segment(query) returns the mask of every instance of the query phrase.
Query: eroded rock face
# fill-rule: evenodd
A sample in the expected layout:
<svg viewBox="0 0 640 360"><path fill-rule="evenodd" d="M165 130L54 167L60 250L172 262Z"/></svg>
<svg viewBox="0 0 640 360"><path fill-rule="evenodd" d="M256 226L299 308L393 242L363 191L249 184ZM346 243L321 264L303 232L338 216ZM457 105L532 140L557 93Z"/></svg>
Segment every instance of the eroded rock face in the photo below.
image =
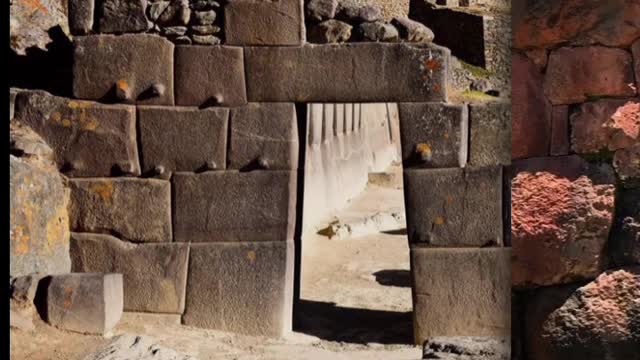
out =
<svg viewBox="0 0 640 360"><path fill-rule="evenodd" d="M634 99L628 100L605 99L583 104L578 111L571 116L572 134L572 149L578 153L595 153L601 150L608 150L613 151L629 147L640 142L640 101Z"/></svg>
<svg viewBox="0 0 640 360"><path fill-rule="evenodd" d="M632 359L637 357L640 346L640 303L640 267L636 266L603 273L594 281L573 291L571 287L548 288L537 294L531 301L528 307L528 322L529 358L533 360L579 359L583 360L618 359Z"/></svg>
<svg viewBox="0 0 640 360"><path fill-rule="evenodd" d="M11 49L15 50L18 55L25 55L25 50L32 47L36 47L41 49L46 50L46 45L52 41L47 31L59 25L65 34L69 34L67 15L67 0L13 0L10 7L10 43Z"/></svg>
<svg viewBox="0 0 640 360"><path fill-rule="evenodd" d="M618 195L618 201L616 207L616 219L609 242L609 248L613 262L617 265L622 266L632 264L640 264L640 188L622 190Z"/></svg>
<svg viewBox="0 0 640 360"><path fill-rule="evenodd" d="M526 167L512 179L512 239L513 253L512 276L514 286L531 286L559 284L584 279L594 278L600 271L604 261L604 247L607 241L613 218L614 202L614 187L612 169L607 165L596 167L585 163L577 157L562 157L555 161L557 167L565 168L565 171L544 170Z"/></svg>

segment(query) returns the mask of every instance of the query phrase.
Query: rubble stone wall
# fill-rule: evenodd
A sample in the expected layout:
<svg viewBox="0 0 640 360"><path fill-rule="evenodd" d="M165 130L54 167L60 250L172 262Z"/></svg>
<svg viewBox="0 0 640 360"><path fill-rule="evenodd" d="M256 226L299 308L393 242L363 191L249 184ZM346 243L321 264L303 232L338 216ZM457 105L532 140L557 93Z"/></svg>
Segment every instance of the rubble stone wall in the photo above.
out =
<svg viewBox="0 0 640 360"><path fill-rule="evenodd" d="M596 1L590 0L550 1L513 1L513 125L512 154L515 161L509 172L512 198L511 241L513 254L512 271L514 293L513 334L513 353L517 359L623 359L637 357L640 346L638 299L640 295L640 100L640 3L633 1Z"/></svg>

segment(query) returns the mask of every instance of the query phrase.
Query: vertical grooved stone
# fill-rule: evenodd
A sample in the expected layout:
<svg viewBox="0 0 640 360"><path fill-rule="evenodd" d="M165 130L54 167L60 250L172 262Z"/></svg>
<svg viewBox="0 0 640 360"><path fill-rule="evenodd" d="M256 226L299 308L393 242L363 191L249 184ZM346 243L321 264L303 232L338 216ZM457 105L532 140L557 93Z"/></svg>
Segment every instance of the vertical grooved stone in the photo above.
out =
<svg viewBox="0 0 640 360"><path fill-rule="evenodd" d="M161 165L167 172L180 171L196 171L206 168L209 163L215 163L217 169L224 169L226 161L227 141L227 132L229 113L229 109L223 108L214 108L204 109L176 107L140 106L137 109L141 148L141 159L144 173L149 173Z"/></svg>
<svg viewBox="0 0 640 360"><path fill-rule="evenodd" d="M296 110L294 104L288 103L250 103L244 106L231 109L230 125L229 169L241 169L257 165L260 160L266 161L270 170L295 170L298 166L298 155L299 149Z"/></svg>
<svg viewBox="0 0 640 360"><path fill-rule="evenodd" d="M187 287L186 307L182 322L186 325L228 331L250 335L273 336L280 337L291 330L291 324L293 293L293 274L294 246L292 241L280 242L192 244L190 253L189 270L189 279Z"/></svg>
<svg viewBox="0 0 640 360"><path fill-rule="evenodd" d="M219 46L177 46L176 50L175 65L176 87L176 105L194 106L213 105L238 106L246 104L247 100L245 85L245 76L243 48L239 47Z"/></svg>
<svg viewBox="0 0 640 360"><path fill-rule="evenodd" d="M171 42L159 36L150 34L127 34L119 36L105 35L93 35L74 38L73 65L73 94L75 98L84 99L117 102L125 101L117 97L117 88L131 95L126 101L140 104L167 105L174 105L174 98L173 94L174 82L173 56L174 46ZM154 94L153 89L161 85L167 90L162 94Z"/></svg>
<svg viewBox="0 0 640 360"><path fill-rule="evenodd" d="M134 106L118 105L108 105L85 101L73 100L55 96L43 91L24 91L17 94L15 116L18 121L27 125L40 135L54 151L57 165L65 175L73 177L128 175L140 176L135 124L135 110Z"/></svg>
<svg viewBox="0 0 640 360"><path fill-rule="evenodd" d="M137 242L170 242L172 238L171 225L171 197L170 182L154 179L120 178L88 178L86 179L73 179L69 181L71 191L70 214L72 231L80 232L109 233L126 240Z"/></svg>
<svg viewBox="0 0 640 360"><path fill-rule="evenodd" d="M247 93L250 102L374 102L395 101L418 102L446 100L446 76L449 63L449 49L430 44L416 44L354 43L342 46L322 45L305 45L301 47L245 47L247 74Z"/></svg>
<svg viewBox="0 0 640 360"><path fill-rule="evenodd" d="M301 45L305 40L305 30L302 0L281 0L275 1L253 0L232 0L224 7L225 17L225 27L226 43L230 45Z"/></svg>
<svg viewBox="0 0 640 360"><path fill-rule="evenodd" d="M69 28L73 35L83 35L88 33L92 30L93 26L95 6L95 0L69 0L68 5Z"/></svg>
<svg viewBox="0 0 640 360"><path fill-rule="evenodd" d="M404 167L426 167L430 168L447 167L464 167L467 161L468 131L468 109L466 105L456 105L437 103L399 103L402 155Z"/></svg>
<svg viewBox="0 0 640 360"><path fill-rule="evenodd" d="M405 198L408 236L411 243L440 247L492 246L501 245L503 241L503 232L501 208L502 204L502 181L501 167L480 168L414 169L405 169L404 174Z"/></svg>
<svg viewBox="0 0 640 360"><path fill-rule="evenodd" d="M71 246L72 268L73 272L121 273L124 281L124 310L131 311L180 314L184 311L185 293L187 278L187 268L189 248L188 244L169 243L157 244L131 244L109 235L82 233L71 233Z"/></svg>
<svg viewBox="0 0 640 360"><path fill-rule="evenodd" d="M511 306L510 254L509 248L461 249L438 249L414 247L411 250L411 264L413 284L414 318L414 338L416 344L421 344L428 338L436 336L509 336L511 332L510 310Z"/></svg>
<svg viewBox="0 0 640 360"><path fill-rule="evenodd" d="M249 172L225 171L223 172L207 172L199 174L187 173L175 173L172 179L174 195L174 234L176 242L280 241L292 240L295 221L296 187L297 172L293 171L253 171Z"/></svg>
<svg viewBox="0 0 640 360"><path fill-rule="evenodd" d="M510 165L511 161L511 102L496 101L479 104L471 104L469 107L469 158L468 165L474 166Z"/></svg>

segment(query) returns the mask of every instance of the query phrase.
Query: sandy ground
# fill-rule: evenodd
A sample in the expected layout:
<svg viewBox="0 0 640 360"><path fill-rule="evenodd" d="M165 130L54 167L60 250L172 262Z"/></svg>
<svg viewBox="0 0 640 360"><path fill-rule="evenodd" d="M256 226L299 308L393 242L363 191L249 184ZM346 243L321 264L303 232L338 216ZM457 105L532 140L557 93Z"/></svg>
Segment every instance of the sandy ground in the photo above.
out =
<svg viewBox="0 0 640 360"><path fill-rule="evenodd" d="M408 360L421 358L421 348L411 345L411 303L408 244L404 229L344 240L331 240L318 234L308 234L303 237L303 249L301 302L296 309L294 331L282 340L237 335L223 332L180 326L178 317L154 316L152 321L128 315L119 323L110 336L126 333L153 337L162 345L203 360L214 359L307 359L311 360L338 359ZM109 341L108 337L89 336L60 331L38 321L35 333L11 329L11 359L48 360L81 360L88 353L104 345ZM402 190L371 186L348 206L336 216L341 219L356 219L376 212L403 209ZM333 219L326 219L326 224Z"/></svg>

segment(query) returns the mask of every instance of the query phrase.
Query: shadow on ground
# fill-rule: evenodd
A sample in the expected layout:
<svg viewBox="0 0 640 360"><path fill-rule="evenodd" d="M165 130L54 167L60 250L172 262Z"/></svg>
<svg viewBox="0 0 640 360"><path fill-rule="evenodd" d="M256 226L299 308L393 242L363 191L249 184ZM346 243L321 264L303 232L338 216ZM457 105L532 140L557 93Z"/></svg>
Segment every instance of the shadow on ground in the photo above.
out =
<svg viewBox="0 0 640 360"><path fill-rule="evenodd" d="M406 270L381 270L374 273L373 274L380 285L388 286L405 287L411 287L411 282L410 271Z"/></svg>
<svg viewBox="0 0 640 360"><path fill-rule="evenodd" d="M412 312L400 312L341 307L331 303L306 300L300 300L296 306L294 330L299 332L318 337L324 340L349 343L362 344L374 343L385 344L412 344Z"/></svg>
<svg viewBox="0 0 640 360"><path fill-rule="evenodd" d="M407 235L407 229L405 228L401 229L397 229L393 230L382 231L382 233L390 235Z"/></svg>

